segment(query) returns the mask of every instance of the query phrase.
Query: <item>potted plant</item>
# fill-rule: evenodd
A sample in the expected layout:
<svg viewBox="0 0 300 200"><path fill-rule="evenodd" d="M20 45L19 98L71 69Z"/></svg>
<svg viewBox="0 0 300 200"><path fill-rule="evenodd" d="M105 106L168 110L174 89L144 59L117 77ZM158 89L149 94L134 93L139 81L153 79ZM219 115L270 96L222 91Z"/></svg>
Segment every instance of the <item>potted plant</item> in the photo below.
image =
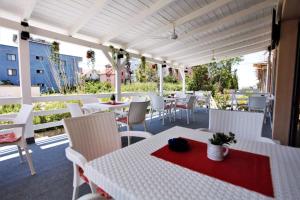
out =
<svg viewBox="0 0 300 200"><path fill-rule="evenodd" d="M236 143L235 134L234 134L231 132L230 131L228 135L223 133L217 133L213 134L213 137L209 139L208 145L207 148L207 157L212 160L217 161L222 161L227 155L229 151L228 147L224 146L225 145L229 145L232 143Z"/></svg>
<svg viewBox="0 0 300 200"><path fill-rule="evenodd" d="M115 94L112 94L110 98L110 102L112 105L116 104L116 99Z"/></svg>

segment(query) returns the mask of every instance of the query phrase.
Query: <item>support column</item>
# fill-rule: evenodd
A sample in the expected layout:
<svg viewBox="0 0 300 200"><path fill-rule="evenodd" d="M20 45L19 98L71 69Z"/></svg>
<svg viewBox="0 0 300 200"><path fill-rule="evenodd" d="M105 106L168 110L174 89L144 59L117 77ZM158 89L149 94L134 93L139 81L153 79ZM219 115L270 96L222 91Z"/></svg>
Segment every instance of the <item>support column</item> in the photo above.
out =
<svg viewBox="0 0 300 200"><path fill-rule="evenodd" d="M160 96L163 96L163 68L161 64L159 64L159 84L160 82L159 87L159 92Z"/></svg>
<svg viewBox="0 0 300 200"><path fill-rule="evenodd" d="M120 59L117 59L116 67L115 72L115 89L116 99L117 101L121 101L121 66Z"/></svg>
<svg viewBox="0 0 300 200"><path fill-rule="evenodd" d="M19 43L18 52L19 71L20 87L22 100L21 103L24 104L32 104L31 89L31 85L30 58L29 41L27 40L22 40L21 37L21 31L19 31L18 38L18 45ZM34 142L33 120L33 114L32 114L26 127L25 134L25 136L29 142Z"/></svg>
<svg viewBox="0 0 300 200"><path fill-rule="evenodd" d="M179 70L181 75L182 81L182 92L185 93L186 93L186 76L184 71L184 67L182 70L182 68Z"/></svg>

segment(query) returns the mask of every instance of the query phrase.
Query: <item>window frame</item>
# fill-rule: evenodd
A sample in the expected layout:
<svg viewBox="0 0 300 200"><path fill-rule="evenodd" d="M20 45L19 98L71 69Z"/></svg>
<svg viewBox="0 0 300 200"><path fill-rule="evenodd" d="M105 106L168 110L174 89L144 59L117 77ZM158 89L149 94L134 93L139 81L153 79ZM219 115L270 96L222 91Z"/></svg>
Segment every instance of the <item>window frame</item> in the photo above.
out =
<svg viewBox="0 0 300 200"><path fill-rule="evenodd" d="M8 68L7 71L7 76L17 76L17 69L12 68ZM10 75L10 71L11 69L11 73Z"/></svg>
<svg viewBox="0 0 300 200"><path fill-rule="evenodd" d="M7 53L7 60L10 61L16 61L16 54L11 53ZM14 59L11 58L15 57L14 58Z"/></svg>

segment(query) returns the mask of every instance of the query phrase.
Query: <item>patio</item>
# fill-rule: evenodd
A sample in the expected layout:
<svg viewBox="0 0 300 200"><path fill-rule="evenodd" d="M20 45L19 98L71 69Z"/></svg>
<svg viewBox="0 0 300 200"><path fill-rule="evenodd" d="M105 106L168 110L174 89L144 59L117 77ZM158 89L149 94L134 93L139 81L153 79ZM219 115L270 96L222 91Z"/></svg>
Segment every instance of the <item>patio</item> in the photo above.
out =
<svg viewBox="0 0 300 200"><path fill-rule="evenodd" d="M13 42L17 46L18 54L2 53L17 69L9 69L6 75L19 77L20 96L7 95L0 98L0 106L21 106L12 113L2 112L0 120L14 122L0 124L0 199L51 199L96 200L106 198L131 200L170 199L296 199L300 194L300 178L298 171L300 161L300 127L300 72L300 25L299 0L125 0L111 1L89 0L85 1L71 0L55 1L47 0L13 1L5 0L0 3L0 26L15 31ZM95 67L95 51L101 52L102 58L110 64L110 72L114 71L114 87L107 92L81 93L76 90L81 83L75 81L78 71L62 60L59 42L71 45L73 49L90 48L86 53L87 61ZM225 87L221 83L224 73L220 73L218 79L206 86L201 80L212 79L212 68L223 70L219 63L227 59L240 56L265 50L267 59L266 66L260 93L237 90L233 79ZM49 68L52 77L49 82L56 82L58 89L46 94L34 96L31 90L32 79L44 73L38 66L32 71L32 59L41 61L45 56L31 50L29 43L43 37L54 41L50 43ZM130 66L133 59L140 59L140 68L150 67L156 79L147 79L155 87L153 91L135 92L125 92L121 89L124 79L124 69L131 75ZM165 90L164 79L169 68L176 70L181 91ZM36 138L37 131L63 126L66 133L50 137ZM191 76L199 67L207 68L207 73L198 81ZM50 121L36 121L35 117L45 117L58 114L64 117ZM135 78L142 83L148 73L136 71ZM70 79L76 84L66 81L66 70L72 67L74 74ZM188 89L187 82L191 80L202 88ZM58 103L58 107L46 109L46 103ZM218 95L222 102L217 105L215 100ZM97 198L89 198L84 195L91 193ZM229 72L231 78L234 72L231 64ZM163 121L159 119L158 113L163 115ZM72 86L76 89L70 93ZM199 106L199 100L204 104Z"/></svg>
<svg viewBox="0 0 300 200"><path fill-rule="evenodd" d="M1 160L0 163L0 174L1 178L0 185L1 188L0 193L1 199L5 200L14 199L21 199L25 200L34 199L44 200L53 199L71 199L72 195L72 181L73 175L71 162L66 159L65 154L65 148L68 146L66 134L53 137L38 139L35 144L29 145L29 146L32 151L32 155L37 174L34 176L28 176L28 167L26 163L21 164L20 165L16 147L12 147L9 149L0 149ZM204 109L196 111L195 122L187 125L185 121L177 120L177 123L170 123L167 121L165 126L161 126L161 120L154 118L149 127L149 132L155 135L156 134L175 126L181 126L195 129L208 127L208 112ZM270 123L266 123L263 129L263 137L270 137L271 132ZM86 194L90 192L89 186L85 185L80 188L80 195ZM137 126L134 130L143 130L142 126ZM127 141L123 139L123 146L127 146ZM13 158L10 158L12 154L14 154ZM125 127L121 128L124 132ZM149 118L147 122L149 125Z"/></svg>

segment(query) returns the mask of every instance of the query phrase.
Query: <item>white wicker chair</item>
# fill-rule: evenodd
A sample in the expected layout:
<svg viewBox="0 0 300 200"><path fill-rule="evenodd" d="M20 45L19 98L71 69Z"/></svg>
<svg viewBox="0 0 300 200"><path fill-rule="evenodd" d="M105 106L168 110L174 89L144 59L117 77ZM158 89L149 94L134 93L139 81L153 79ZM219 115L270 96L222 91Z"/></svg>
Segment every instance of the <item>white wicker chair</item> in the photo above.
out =
<svg viewBox="0 0 300 200"><path fill-rule="evenodd" d="M191 113L193 121L194 121L194 107L196 100L196 96L192 95L190 95L185 102L180 102L176 103L175 113L174 115L174 119L176 119L176 110L178 107L181 111L181 118L182 116L182 111L184 110L186 111L187 123L188 125L190 121L189 118L190 113Z"/></svg>
<svg viewBox="0 0 300 200"><path fill-rule="evenodd" d="M151 100L151 118L150 122L152 121L153 113L154 111L159 112L159 115L160 117L162 112L162 123L164 126L165 115L166 113L169 117L169 121L171 122L171 108L172 108L170 104L166 104L163 97L156 95L152 95L154 96L150 96Z"/></svg>
<svg viewBox="0 0 300 200"><path fill-rule="evenodd" d="M31 173L31 175L35 175L35 170L32 161L31 156L28 150L25 135L26 125L27 125L30 118L31 112L32 114L33 105L31 105L23 104L19 112L16 117L16 118L5 119L1 119L1 120L6 121L11 121L14 123L12 124L0 125L0 134L1 138L0 147L4 146L13 145L17 145L18 150L21 161L22 163L24 160L22 153L22 150L24 150ZM7 140L9 136L9 140L4 141L6 138Z"/></svg>
<svg viewBox="0 0 300 200"><path fill-rule="evenodd" d="M72 199L75 200L78 195L78 190L79 186L85 183L84 178L84 171L86 163L92 160L100 157L104 155L112 152L121 148L121 136L129 137L133 136L146 138L151 137L150 133L138 131L132 131L118 132L117 126L114 113L110 112L105 112L101 113L96 113L79 117L72 118L68 118L63 120L64 127L69 138L69 142L70 146L66 150L66 156L73 164L74 173L73 184L73 195ZM90 186L93 193L96 193L96 187L90 182L86 180ZM97 191L99 191L98 187Z"/></svg>
<svg viewBox="0 0 300 200"><path fill-rule="evenodd" d="M264 122L266 122L266 115L267 101L267 97L265 96L250 96L248 99L248 111L252 112L253 111L260 112L264 113Z"/></svg>
<svg viewBox="0 0 300 200"><path fill-rule="evenodd" d="M131 102L129 108L127 116L123 116L118 118L117 119L118 122L127 126L127 130L131 130L132 129L132 125L141 124L145 125L144 126L144 129L146 132L147 128L145 118L146 118L147 108L149 104L149 101L145 101L147 102Z"/></svg>
<svg viewBox="0 0 300 200"><path fill-rule="evenodd" d="M262 130L264 115L261 113L238 111L221 110L210 109L209 116L209 131L212 132L225 132L223 133L233 132L236 136L237 139L244 139L249 140L262 141L266 142L269 138L263 138L263 140L261 136L262 134ZM270 138L269 140L270 143L274 143Z"/></svg>
<svg viewBox="0 0 300 200"><path fill-rule="evenodd" d="M76 103L69 103L67 104L67 108L68 108L70 112L72 117L76 117L83 116L84 114L81 108L80 109L80 105Z"/></svg>

